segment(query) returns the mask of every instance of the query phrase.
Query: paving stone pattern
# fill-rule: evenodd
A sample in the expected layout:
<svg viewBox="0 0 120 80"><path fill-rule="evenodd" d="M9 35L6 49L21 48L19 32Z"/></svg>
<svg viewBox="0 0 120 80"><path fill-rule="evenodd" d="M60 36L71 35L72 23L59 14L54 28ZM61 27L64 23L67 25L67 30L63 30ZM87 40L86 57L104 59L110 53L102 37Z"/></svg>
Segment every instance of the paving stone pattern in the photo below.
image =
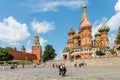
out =
<svg viewBox="0 0 120 80"><path fill-rule="evenodd" d="M81 68L77 67L76 68L72 66L67 67L67 72L65 77L59 76L58 74L58 70L57 68L47 67L48 66L43 67L38 65L35 69L33 66L34 65L25 65L25 67L23 70L20 65L17 69L10 69L10 67L9 66L5 67L4 71L1 66L0 69L0 80L120 80L120 66L82 66Z"/></svg>

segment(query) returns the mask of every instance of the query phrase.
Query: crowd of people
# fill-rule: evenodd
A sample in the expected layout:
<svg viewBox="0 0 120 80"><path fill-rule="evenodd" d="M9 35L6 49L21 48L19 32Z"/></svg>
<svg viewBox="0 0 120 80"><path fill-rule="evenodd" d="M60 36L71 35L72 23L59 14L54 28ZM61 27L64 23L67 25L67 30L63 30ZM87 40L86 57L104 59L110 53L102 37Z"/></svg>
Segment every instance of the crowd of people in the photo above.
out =
<svg viewBox="0 0 120 80"><path fill-rule="evenodd" d="M59 70L59 75L61 76L65 76L67 70L65 64L63 63L64 64L60 63L59 65L53 63L52 66L54 68L58 68Z"/></svg>
<svg viewBox="0 0 120 80"><path fill-rule="evenodd" d="M60 63L60 64L53 63L51 66L54 68L58 69L58 75L65 77L64 76L66 75L66 71L67 71L66 67L64 63ZM76 63L75 62L74 67L79 67L87 65L86 62L81 62L83 63ZM13 69L17 68L18 65L16 64L12 64L11 63L10 68ZM38 64L37 63L33 63L33 68L37 68ZM24 68L25 66L24 62L22 65L21 63L21 68ZM6 65L4 63L2 66L4 71ZM39 64L41 65L43 64ZM45 67L46 66L44 66L44 67ZM43 67L43 66L42 66L42 67Z"/></svg>
<svg viewBox="0 0 120 80"><path fill-rule="evenodd" d="M76 63L75 62L74 67L78 67L76 66L81 67L87 65L87 63L83 62L81 63Z"/></svg>
<svg viewBox="0 0 120 80"><path fill-rule="evenodd" d="M63 63L58 64L60 65L53 63L52 66L54 68L58 68L59 70L59 75L61 76L65 76L67 70L65 64ZM87 65L87 63L85 61L80 63L76 63L75 62L74 67L81 67Z"/></svg>

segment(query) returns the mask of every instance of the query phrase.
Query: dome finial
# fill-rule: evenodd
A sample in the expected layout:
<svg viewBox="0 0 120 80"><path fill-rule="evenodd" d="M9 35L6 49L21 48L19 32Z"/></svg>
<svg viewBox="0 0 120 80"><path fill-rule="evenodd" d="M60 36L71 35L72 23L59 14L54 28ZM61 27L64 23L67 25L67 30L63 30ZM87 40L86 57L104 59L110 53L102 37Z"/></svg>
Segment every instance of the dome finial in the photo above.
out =
<svg viewBox="0 0 120 80"><path fill-rule="evenodd" d="M70 28L69 33L68 31L68 35L73 34L75 34L75 30L74 32L73 28Z"/></svg>
<svg viewBox="0 0 120 80"><path fill-rule="evenodd" d="M85 4L83 4L82 9L83 7L83 12L82 21L87 20L88 20L88 18L86 12L87 5Z"/></svg>
<svg viewBox="0 0 120 80"><path fill-rule="evenodd" d="M86 11L87 5L85 4L84 3L82 7L84 11Z"/></svg>

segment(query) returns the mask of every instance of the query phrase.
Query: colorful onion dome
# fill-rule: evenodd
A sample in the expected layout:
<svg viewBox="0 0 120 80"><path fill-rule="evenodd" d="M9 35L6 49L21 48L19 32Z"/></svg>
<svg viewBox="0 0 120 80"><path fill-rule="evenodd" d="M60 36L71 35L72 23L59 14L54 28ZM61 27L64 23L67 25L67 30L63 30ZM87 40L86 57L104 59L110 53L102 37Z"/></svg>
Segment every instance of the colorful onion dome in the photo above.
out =
<svg viewBox="0 0 120 80"><path fill-rule="evenodd" d="M102 27L98 28L98 31L101 32L101 28Z"/></svg>
<svg viewBox="0 0 120 80"><path fill-rule="evenodd" d="M86 14L87 5L85 3L83 6L83 11L82 20L80 24L80 28L82 28L80 29L88 27L91 28L92 27L92 23L88 20L87 13Z"/></svg>
<svg viewBox="0 0 120 80"><path fill-rule="evenodd" d="M64 52L69 52L70 51L69 47L65 47L63 51Z"/></svg>
<svg viewBox="0 0 120 80"><path fill-rule="evenodd" d="M93 27L92 26L92 23L87 20L85 20L81 23L80 27L82 28L80 29L88 27L89 28Z"/></svg>
<svg viewBox="0 0 120 80"><path fill-rule="evenodd" d="M75 33L73 36L73 40L75 38L79 38L80 37L78 33Z"/></svg>
<svg viewBox="0 0 120 80"><path fill-rule="evenodd" d="M107 31L107 33L110 29L109 26L107 26L104 22L100 28L99 27L99 32Z"/></svg>
<svg viewBox="0 0 120 80"><path fill-rule="evenodd" d="M71 28L68 33L68 35L73 34L75 34L75 31Z"/></svg>
<svg viewBox="0 0 120 80"><path fill-rule="evenodd" d="M68 43L73 42L73 39L68 39L67 41Z"/></svg>
<svg viewBox="0 0 120 80"><path fill-rule="evenodd" d="M109 25L108 27L107 25L105 30L109 32L110 29Z"/></svg>
<svg viewBox="0 0 120 80"><path fill-rule="evenodd" d="M95 36L100 36L101 34L98 30L95 34Z"/></svg>

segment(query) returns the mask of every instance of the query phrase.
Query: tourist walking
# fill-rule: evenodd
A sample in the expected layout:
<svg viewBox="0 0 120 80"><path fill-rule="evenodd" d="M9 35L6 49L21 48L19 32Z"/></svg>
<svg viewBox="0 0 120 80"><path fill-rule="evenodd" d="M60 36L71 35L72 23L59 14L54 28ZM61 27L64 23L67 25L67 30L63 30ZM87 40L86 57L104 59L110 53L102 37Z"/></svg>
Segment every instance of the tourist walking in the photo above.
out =
<svg viewBox="0 0 120 80"><path fill-rule="evenodd" d="M58 67L59 71L59 75L62 75L63 71L63 66L61 62L60 65Z"/></svg>
<svg viewBox="0 0 120 80"><path fill-rule="evenodd" d="M74 67L77 67L77 63L76 64L75 62Z"/></svg>
<svg viewBox="0 0 120 80"><path fill-rule="evenodd" d="M54 62L52 65L53 68L55 68Z"/></svg>
<svg viewBox="0 0 120 80"><path fill-rule="evenodd" d="M35 69L37 64L35 62L33 65Z"/></svg>
<svg viewBox="0 0 120 80"><path fill-rule="evenodd" d="M63 64L63 68L62 75L65 76L67 68L66 70L66 68L65 64Z"/></svg>
<svg viewBox="0 0 120 80"><path fill-rule="evenodd" d="M13 69L14 69L14 64L11 64L10 68Z"/></svg>
<svg viewBox="0 0 120 80"><path fill-rule="evenodd" d="M22 65L22 68L24 68L24 62Z"/></svg>

